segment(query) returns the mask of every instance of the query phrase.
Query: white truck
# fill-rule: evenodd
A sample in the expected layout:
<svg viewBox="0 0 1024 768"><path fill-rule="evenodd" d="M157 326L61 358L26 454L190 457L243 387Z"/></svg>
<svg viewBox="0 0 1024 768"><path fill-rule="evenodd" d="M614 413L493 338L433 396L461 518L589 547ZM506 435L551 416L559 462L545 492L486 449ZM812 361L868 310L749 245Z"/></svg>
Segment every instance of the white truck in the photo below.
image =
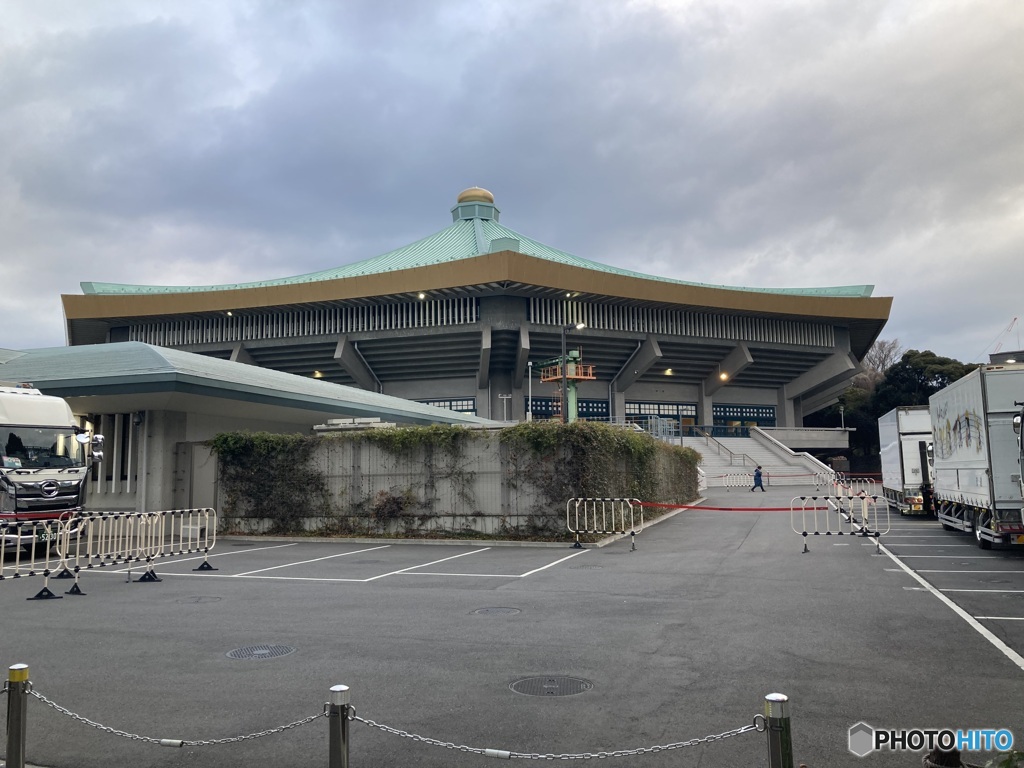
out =
<svg viewBox="0 0 1024 768"><path fill-rule="evenodd" d="M79 427L69 405L62 398L45 395L30 384L0 382L0 535L5 552L20 547L37 553L49 548L56 536L56 526L44 524L83 509L90 464L102 460L102 435L91 436Z"/></svg>
<svg viewBox="0 0 1024 768"><path fill-rule="evenodd" d="M893 409L879 418L878 422L883 494L889 506L903 515L932 514L932 479L927 448L933 443L931 419L928 406L905 406Z"/></svg>
<svg viewBox="0 0 1024 768"><path fill-rule="evenodd" d="M1020 427L1024 397L1024 365L994 364L984 365L931 396L929 403L933 435L933 477L936 514L945 529L972 532L980 548L989 549L994 544L1024 545L1024 485L1021 481L1021 442Z"/></svg>

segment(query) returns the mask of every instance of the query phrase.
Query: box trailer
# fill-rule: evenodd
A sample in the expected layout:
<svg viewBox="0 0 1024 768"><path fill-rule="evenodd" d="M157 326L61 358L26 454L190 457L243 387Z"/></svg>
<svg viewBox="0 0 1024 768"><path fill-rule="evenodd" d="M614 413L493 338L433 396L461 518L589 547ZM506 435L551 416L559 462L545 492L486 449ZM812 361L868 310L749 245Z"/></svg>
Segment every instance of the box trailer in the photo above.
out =
<svg viewBox="0 0 1024 768"><path fill-rule="evenodd" d="M960 530L973 533L980 547L988 550L994 543L1024 545L1024 526L1021 472L1021 444L1020 425L1024 395L1024 364L984 365L931 396L929 403L933 433L932 468L934 498L937 518L947 530Z"/></svg>
<svg viewBox="0 0 1024 768"><path fill-rule="evenodd" d="M931 420L928 406L906 406L893 409L879 418L878 422L883 494L890 508L903 515L932 513L932 481L928 450L933 441Z"/></svg>

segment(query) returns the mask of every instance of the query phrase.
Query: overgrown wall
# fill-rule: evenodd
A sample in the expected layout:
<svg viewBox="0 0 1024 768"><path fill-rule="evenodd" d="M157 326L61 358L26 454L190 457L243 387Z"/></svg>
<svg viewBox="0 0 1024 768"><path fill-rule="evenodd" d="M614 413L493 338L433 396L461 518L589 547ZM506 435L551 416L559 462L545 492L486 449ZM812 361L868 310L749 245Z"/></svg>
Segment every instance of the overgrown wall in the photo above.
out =
<svg viewBox="0 0 1024 768"><path fill-rule="evenodd" d="M601 424L578 422L574 424L528 423L494 431L445 426L377 429L310 436L257 433L223 433L210 442L219 459L218 502L223 531L414 537L491 537L556 540L566 538L565 501L575 497L626 497L667 504L684 504L697 498L697 453L689 449L666 445L643 433ZM644 515L655 516L659 510L651 507Z"/></svg>

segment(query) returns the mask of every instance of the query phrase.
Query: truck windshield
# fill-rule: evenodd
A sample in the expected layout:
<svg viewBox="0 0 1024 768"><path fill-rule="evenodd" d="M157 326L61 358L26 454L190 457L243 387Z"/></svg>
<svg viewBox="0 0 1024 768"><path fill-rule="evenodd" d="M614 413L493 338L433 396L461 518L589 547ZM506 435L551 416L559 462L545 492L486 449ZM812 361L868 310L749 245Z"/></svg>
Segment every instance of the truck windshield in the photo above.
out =
<svg viewBox="0 0 1024 768"><path fill-rule="evenodd" d="M0 458L3 468L50 468L81 467L85 465L85 449L75 438L75 434L70 428L16 427L0 427Z"/></svg>

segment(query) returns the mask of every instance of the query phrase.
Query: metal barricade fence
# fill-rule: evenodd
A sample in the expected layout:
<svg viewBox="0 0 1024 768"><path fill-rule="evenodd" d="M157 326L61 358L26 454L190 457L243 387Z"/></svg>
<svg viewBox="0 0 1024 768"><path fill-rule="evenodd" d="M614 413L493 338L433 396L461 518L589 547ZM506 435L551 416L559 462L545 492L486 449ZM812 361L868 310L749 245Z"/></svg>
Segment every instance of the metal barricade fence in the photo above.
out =
<svg viewBox="0 0 1024 768"><path fill-rule="evenodd" d="M808 496L794 497L791 501L791 529L804 539L804 552L808 552L807 539L811 536L856 536L874 539L877 551L880 537L890 531L889 510L885 500L863 494L852 495Z"/></svg>
<svg viewBox="0 0 1024 768"><path fill-rule="evenodd" d="M726 489L742 487L749 489L753 486L753 475L750 473L735 473L724 475L723 485ZM769 482L766 475L764 478L765 483Z"/></svg>
<svg viewBox="0 0 1024 768"><path fill-rule="evenodd" d="M616 535L630 534L632 539L631 550L635 550L635 535L643 529L643 508L640 500L633 498L574 498L568 500L566 506L566 522L568 532L574 534L576 538L574 548L582 548L579 538L581 534Z"/></svg>
<svg viewBox="0 0 1024 768"><path fill-rule="evenodd" d="M818 472L813 474L813 482L816 489L819 489L827 487L833 487L836 481L837 473L829 472Z"/></svg>
<svg viewBox="0 0 1024 768"><path fill-rule="evenodd" d="M203 562L195 571L217 570L209 564L209 554L216 544L217 512L210 508L145 512L110 512L90 511L65 514L61 519L31 523L3 524L4 547L16 547L14 564L10 566L4 563L0 572L0 579L39 575L44 577L43 589L31 599L59 598L49 588L49 579L55 570L55 579L73 579L75 583L66 594L83 596L78 579L83 571L110 565L145 563L145 573L136 581L145 582L160 581L154 570L154 562L162 558L195 553L203 553Z"/></svg>
<svg viewBox="0 0 1024 768"><path fill-rule="evenodd" d="M836 480L837 495L844 495L853 496L862 495L873 496L878 495L876 492L876 482L873 478L859 477L848 477L844 476Z"/></svg>

